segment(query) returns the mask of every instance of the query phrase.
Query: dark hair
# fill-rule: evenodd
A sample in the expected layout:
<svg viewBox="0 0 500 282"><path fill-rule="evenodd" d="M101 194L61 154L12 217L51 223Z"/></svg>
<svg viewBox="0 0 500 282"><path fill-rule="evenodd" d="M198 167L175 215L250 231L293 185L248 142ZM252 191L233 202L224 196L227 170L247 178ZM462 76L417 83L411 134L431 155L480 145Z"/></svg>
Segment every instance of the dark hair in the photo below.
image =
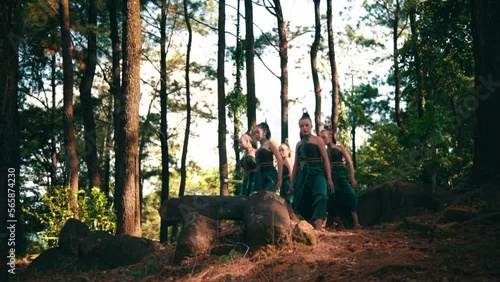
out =
<svg viewBox="0 0 500 282"><path fill-rule="evenodd" d="M303 113L300 119L300 120L307 119L309 119L312 123L312 121L308 112L306 108L303 108Z"/></svg>
<svg viewBox="0 0 500 282"><path fill-rule="evenodd" d="M300 119L299 118L299 122L304 119L309 119L309 122L310 120L312 124L312 121L308 112L306 108L303 108L303 113ZM300 139L301 141L304 137L301 132L299 132Z"/></svg>
<svg viewBox="0 0 500 282"><path fill-rule="evenodd" d="M333 129L327 126L325 126L323 130L320 132L326 131L328 132L331 138L333 144L336 144L336 140L335 136L334 132L335 133Z"/></svg>
<svg viewBox="0 0 500 282"><path fill-rule="evenodd" d="M257 149L258 147L257 141L252 137L251 131L247 131L244 135L247 135L249 138L251 144L254 149Z"/></svg>
<svg viewBox="0 0 500 282"><path fill-rule="evenodd" d="M269 140L271 137L271 132L269 127L267 123L268 122L263 122L257 125L257 126L266 131L265 137Z"/></svg>

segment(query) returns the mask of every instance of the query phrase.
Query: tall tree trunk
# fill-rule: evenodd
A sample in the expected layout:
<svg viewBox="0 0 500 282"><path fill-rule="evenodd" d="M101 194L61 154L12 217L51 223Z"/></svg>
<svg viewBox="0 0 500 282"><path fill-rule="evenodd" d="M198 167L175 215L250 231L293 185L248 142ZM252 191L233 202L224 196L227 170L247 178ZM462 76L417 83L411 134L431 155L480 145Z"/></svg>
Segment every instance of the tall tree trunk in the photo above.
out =
<svg viewBox="0 0 500 282"><path fill-rule="evenodd" d="M121 0L108 0L108 8L110 15L110 36L112 47L112 57L111 80L110 90L113 98L114 107L113 108L113 115L114 137L113 145L115 153L115 160L122 159L121 152L117 150L117 136L121 135L120 130L124 127L120 124L123 123L122 112L124 108L122 105L121 84L121 67L120 63L121 59L121 46L119 34L119 27L118 20L121 3ZM115 185L115 195L114 199L116 208L118 205L118 199L117 195L121 195L120 187ZM124 170L120 167L121 163L115 161L115 172Z"/></svg>
<svg viewBox="0 0 500 282"><path fill-rule="evenodd" d="M357 158L356 145L356 122L357 122L354 117L353 119L353 123L351 129L351 142L352 146L351 153L351 157L353 164L354 169L358 168L357 167L357 163L356 158Z"/></svg>
<svg viewBox="0 0 500 282"><path fill-rule="evenodd" d="M82 115L84 127L85 145L86 145L85 160L88 170L89 188L96 187L102 188L97 145L97 136L96 125L93 113L92 98L92 87L95 74L97 59L97 37L96 33L97 23L97 0L89 0L89 4L87 30L88 34L87 36L88 42L87 55L84 73L80 85L80 92L82 111Z"/></svg>
<svg viewBox="0 0 500 282"><path fill-rule="evenodd" d="M72 51L72 47L70 29L70 23L69 4L68 0L61 0L59 6L59 10L61 30L62 49L63 61L63 81L64 103L64 132L67 157L67 165L69 173L68 178L68 184L70 185L71 191L69 198L70 208L73 213L75 218L78 218L77 196L78 188L78 180L79 176L78 165L79 165L77 156L76 145L73 122L73 87L74 81L73 72Z"/></svg>
<svg viewBox="0 0 500 282"><path fill-rule="evenodd" d="M400 130L400 132L404 132L404 122L402 113L400 105L401 97L401 76L399 66L399 52L397 44L398 44L398 40L399 34L398 30L401 11L400 2L399 0L396 0L396 5L394 13L393 28L393 63L395 83L395 118L398 126Z"/></svg>
<svg viewBox="0 0 500 282"><path fill-rule="evenodd" d="M20 31L20 17L21 1L9 1L0 7L0 118L0 192L3 198L0 202L0 222L2 237L0 240L0 246L1 262L4 267L0 276L0 281L9 281L9 273L15 273L16 269L9 266L9 257L16 257L23 252L21 245L11 246L7 244L7 239L12 238L12 235L17 236L19 241L23 236L23 227L20 223L20 217L21 213L20 204L20 181L19 176L20 162L18 116L18 105L17 101L18 87L18 59L19 59L17 38L21 38ZM6 229L13 226L14 228Z"/></svg>
<svg viewBox="0 0 500 282"><path fill-rule="evenodd" d="M333 132L336 132L338 127L339 105L339 93L338 72L336 64L335 49L334 43L333 20L333 15L332 0L327 0L327 17L328 39L328 47L329 51L328 54L330 63L330 67L332 78L332 100L331 121L331 125Z"/></svg>
<svg viewBox="0 0 500 282"><path fill-rule="evenodd" d="M190 82L190 62L192 39L192 30L189 17L188 10L188 0L183 0L184 11L185 21L188 32L188 40L186 48L186 61L185 70L186 92L186 126L184 136L184 140L181 159L181 177L179 191L179 197L184 196L186 183L186 163L188 147L190 130L191 120L191 105Z"/></svg>
<svg viewBox="0 0 500 282"><path fill-rule="evenodd" d="M315 131L318 136L322 128L321 115L321 94L322 90L320 84L318 72L317 67L317 55L319 48L320 41L321 35L320 10L320 0L314 0L315 24L315 34L313 43L311 47L310 60L311 58L311 67L313 82L315 97Z"/></svg>
<svg viewBox="0 0 500 282"><path fill-rule="evenodd" d="M113 149L111 137L111 131L109 126L107 126L104 134L102 155L104 168L103 169L103 174L102 185L101 190L108 199L110 195L110 183L111 161L111 156L110 151ZM110 98L110 104L107 112L112 112L112 101Z"/></svg>
<svg viewBox="0 0 500 282"><path fill-rule="evenodd" d="M416 18L416 9L417 3L412 1L411 8L409 12L410 25L413 50L415 69L417 79L418 101L418 106L417 104L418 111L418 115L421 119L424 115L425 105L426 92L425 83L425 76L423 66L422 64L423 60L423 56L421 51Z"/></svg>
<svg viewBox="0 0 500 282"><path fill-rule="evenodd" d="M350 114L352 115L351 122L351 136L352 150L351 148L352 153L351 156L353 164L354 169L358 168L357 167L357 163L356 158L357 158L356 145L356 135L357 123L356 114ZM354 97L354 76L355 75L351 74L351 97Z"/></svg>
<svg viewBox="0 0 500 282"><path fill-rule="evenodd" d="M239 98L243 95L242 90L241 76L242 76L241 72L244 68L243 53L243 42L241 39L241 25L240 23L241 1L237 1L236 32L235 62L236 69L235 78L235 85L233 93L235 100L235 102L232 106L230 101L229 105L230 117L232 116L233 120L233 150L235 154L235 170L234 177L237 179L241 179L242 175L241 168L241 160L239 144L239 138L241 134L241 117L240 113L242 110L239 102ZM241 194L240 187L241 189L241 185L237 185L236 188L235 195Z"/></svg>
<svg viewBox="0 0 500 282"><path fill-rule="evenodd" d="M281 142L285 142L288 137L288 106L289 102L288 97L288 46L286 24L284 18L281 4L279 0L273 0L277 22L279 41L279 51L280 61L281 75L280 79L281 87L280 97L281 103Z"/></svg>
<svg viewBox="0 0 500 282"><path fill-rule="evenodd" d="M56 85L57 87L56 78L56 57L55 55L56 51L53 51L51 58L51 80L52 100L51 117L52 123L51 142L50 147L51 153L50 176L50 186L55 186L57 179L57 155L56 132L56 115L57 111L56 102Z"/></svg>
<svg viewBox="0 0 500 282"><path fill-rule="evenodd" d="M478 185L494 180L498 181L500 178L500 147L496 144L500 137L498 129L500 126L500 52L500 31L497 26L500 26L500 2L493 0L472 0L472 20L473 48L475 63L475 98L477 102L476 116L475 143L473 171L474 182Z"/></svg>
<svg viewBox="0 0 500 282"><path fill-rule="evenodd" d="M253 7L252 0L245 0L245 13L246 35L245 45L246 53L245 52L246 61L247 103L248 129L252 129L256 124L256 107L257 103L255 85L255 73L254 66L255 46L255 42L253 28Z"/></svg>
<svg viewBox="0 0 500 282"><path fill-rule="evenodd" d="M220 195L224 196L228 196L228 185L225 181L228 177L227 153L226 144L226 126L225 93L225 70L224 66L225 60L225 17L226 19L225 10L225 0L219 0L218 38L217 72L218 109L218 137L219 159L219 171ZM253 71L253 53L252 55L252 73ZM247 68L248 66L248 56L247 58ZM247 1L245 0L245 5ZM251 7L251 0L250 5ZM248 25L247 30L248 32Z"/></svg>
<svg viewBox="0 0 500 282"><path fill-rule="evenodd" d="M167 53L166 46L166 35L167 5L166 0L161 0L160 38L160 106L160 130L161 152L162 157L161 162L162 166L161 177L162 182L161 187L161 196L160 200L162 205L167 203L169 196L169 179L170 175L169 170L169 159L168 136L167 109L167 103L168 99L167 92L167 64L166 57ZM160 229L160 243L168 243L168 226L164 220L162 219Z"/></svg>
<svg viewBox="0 0 500 282"><path fill-rule="evenodd" d="M140 200L139 191L139 154L138 150L139 144L139 104L141 95L140 90L140 61L142 48L141 41L141 32L140 1L126 0L124 7L123 36L123 91L122 102L124 115L122 124L123 126L118 133L117 144L117 150L120 154L121 158L116 160L116 163L120 163L120 170L116 170L116 185L120 194L115 196L118 198L117 215L117 234L125 234L135 236L141 236Z"/></svg>

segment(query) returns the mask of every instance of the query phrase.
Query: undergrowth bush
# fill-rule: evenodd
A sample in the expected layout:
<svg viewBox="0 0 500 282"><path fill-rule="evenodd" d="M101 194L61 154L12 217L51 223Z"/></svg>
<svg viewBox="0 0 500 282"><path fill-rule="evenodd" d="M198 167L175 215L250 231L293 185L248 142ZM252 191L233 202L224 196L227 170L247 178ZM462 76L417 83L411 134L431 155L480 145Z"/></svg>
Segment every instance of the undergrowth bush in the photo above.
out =
<svg viewBox="0 0 500 282"><path fill-rule="evenodd" d="M47 191L41 198L41 204L35 210L24 210L24 212L29 214L38 220L44 226L43 230L39 231L32 240L39 240L45 248L56 247L59 233L66 221L70 218L74 218L74 215L69 206L69 197L71 192L71 188L50 187ZM98 230L102 231L106 231L114 234L116 230L116 217L112 205L108 203L106 196L101 192L99 188L94 187L88 192L80 189L77 196L78 202L78 212L79 220L87 224L90 230L94 231Z"/></svg>

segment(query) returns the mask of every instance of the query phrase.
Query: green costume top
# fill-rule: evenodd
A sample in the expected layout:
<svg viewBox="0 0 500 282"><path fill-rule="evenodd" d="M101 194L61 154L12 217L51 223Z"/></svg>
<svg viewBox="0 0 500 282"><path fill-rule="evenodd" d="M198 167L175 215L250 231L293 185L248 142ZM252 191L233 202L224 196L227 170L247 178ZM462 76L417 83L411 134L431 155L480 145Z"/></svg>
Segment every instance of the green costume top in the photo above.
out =
<svg viewBox="0 0 500 282"><path fill-rule="evenodd" d="M335 148L328 147L327 151L331 165L331 175L335 190L335 194L330 195L328 206L328 211L332 212L333 216L340 215L344 219L350 219L350 213L358 210L358 201L356 193L350 181L349 172L343 162L343 156L341 151Z"/></svg>
<svg viewBox="0 0 500 282"><path fill-rule="evenodd" d="M335 192L349 192L354 191L350 180L348 172L343 161L343 155L341 151L335 148L328 147L327 151L329 158L331 167L332 175L332 181L334 182Z"/></svg>
<svg viewBox="0 0 500 282"><path fill-rule="evenodd" d="M309 137L305 137L297 150L299 164L295 179L293 207L304 219L323 219L326 217L327 195L327 180L324 165L319 148L316 144L308 143Z"/></svg>
<svg viewBox="0 0 500 282"><path fill-rule="evenodd" d="M327 150L330 162L336 163L340 163L343 162L343 155L341 151L335 148L328 147L328 150Z"/></svg>
<svg viewBox="0 0 500 282"><path fill-rule="evenodd" d="M257 170L257 165L255 157L250 155L245 155L241 160L241 165L244 170L243 185L242 183L241 195L247 196L251 194L254 190L255 182L255 178Z"/></svg>
<svg viewBox="0 0 500 282"><path fill-rule="evenodd" d="M261 147L257 150L256 155L257 171L255 183L255 191L265 190L270 191L274 191L274 187L277 181L277 171L273 163L273 159L274 153Z"/></svg>

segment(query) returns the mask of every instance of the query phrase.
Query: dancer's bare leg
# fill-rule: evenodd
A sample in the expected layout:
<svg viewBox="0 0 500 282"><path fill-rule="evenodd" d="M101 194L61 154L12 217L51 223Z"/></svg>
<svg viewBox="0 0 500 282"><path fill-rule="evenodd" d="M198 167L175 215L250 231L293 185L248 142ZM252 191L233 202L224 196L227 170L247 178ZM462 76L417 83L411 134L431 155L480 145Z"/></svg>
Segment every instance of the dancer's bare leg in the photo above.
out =
<svg viewBox="0 0 500 282"><path fill-rule="evenodd" d="M318 230L322 230L323 226L323 219L315 219L314 222L313 227L314 225L314 229Z"/></svg>
<svg viewBox="0 0 500 282"><path fill-rule="evenodd" d="M354 225L354 228L357 229L361 229L364 228L360 225L357 213L354 211L351 212L351 213Z"/></svg>

